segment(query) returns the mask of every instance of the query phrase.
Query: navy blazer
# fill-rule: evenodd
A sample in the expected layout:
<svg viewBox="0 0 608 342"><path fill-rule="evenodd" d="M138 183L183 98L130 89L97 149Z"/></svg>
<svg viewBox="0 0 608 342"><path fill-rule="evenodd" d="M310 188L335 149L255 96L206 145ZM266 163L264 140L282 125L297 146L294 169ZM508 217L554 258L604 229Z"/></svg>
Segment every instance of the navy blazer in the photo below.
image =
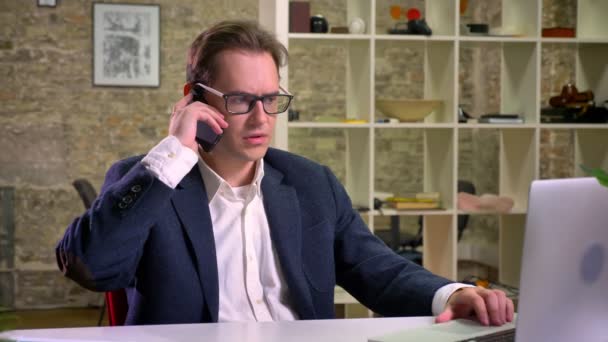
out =
<svg viewBox="0 0 608 342"><path fill-rule="evenodd" d="M69 226L56 248L58 265L65 275L92 291L107 291L126 288L129 306L126 324L155 324L217 322L218 316L218 274L212 225L205 188L199 169L195 166L176 188L172 189L157 179L140 163L141 157L134 157L116 163L109 170L99 196L90 209ZM432 300L436 290L450 282L397 255L371 232L354 209L346 192L328 168L285 151L269 149L266 155L262 188L271 237L287 284L291 304L300 319L322 319L334 317L334 287L337 283L373 311L385 316L412 315L431 315Z"/></svg>

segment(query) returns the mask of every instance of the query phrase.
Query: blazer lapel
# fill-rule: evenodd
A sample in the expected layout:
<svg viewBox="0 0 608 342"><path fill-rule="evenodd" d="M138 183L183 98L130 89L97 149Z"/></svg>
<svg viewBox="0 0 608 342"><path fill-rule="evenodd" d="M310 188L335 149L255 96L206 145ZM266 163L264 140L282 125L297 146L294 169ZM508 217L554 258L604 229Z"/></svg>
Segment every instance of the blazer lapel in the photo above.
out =
<svg viewBox="0 0 608 342"><path fill-rule="evenodd" d="M191 243L195 255L199 278L209 310L210 318L211 322L217 322L218 318L219 302L218 276L215 245L212 224L205 187L198 167L196 165L178 186L175 194L172 199L173 204L184 227L186 233Z"/></svg>
<svg viewBox="0 0 608 342"><path fill-rule="evenodd" d="M265 173L262 184L263 201L270 229L271 238L279 259L280 266L287 282L290 298L300 319L314 319L315 315L311 294L303 271L301 250L302 244L301 217L297 195L294 188L281 182L284 176L265 161L264 166Z"/></svg>

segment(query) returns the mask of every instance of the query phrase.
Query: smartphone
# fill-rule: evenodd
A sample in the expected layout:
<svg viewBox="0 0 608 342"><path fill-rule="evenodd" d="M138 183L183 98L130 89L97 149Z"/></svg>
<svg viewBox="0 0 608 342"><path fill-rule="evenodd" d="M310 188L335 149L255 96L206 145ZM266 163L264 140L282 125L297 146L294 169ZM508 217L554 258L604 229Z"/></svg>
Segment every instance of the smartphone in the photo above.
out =
<svg viewBox="0 0 608 342"><path fill-rule="evenodd" d="M223 135L215 133L209 125L201 121L197 121L197 130L195 139L205 152L211 152L215 146L220 140ZM204 89L198 85L193 84L191 88L191 92L193 96L193 101L198 101L203 103L207 103L206 102L203 96Z"/></svg>

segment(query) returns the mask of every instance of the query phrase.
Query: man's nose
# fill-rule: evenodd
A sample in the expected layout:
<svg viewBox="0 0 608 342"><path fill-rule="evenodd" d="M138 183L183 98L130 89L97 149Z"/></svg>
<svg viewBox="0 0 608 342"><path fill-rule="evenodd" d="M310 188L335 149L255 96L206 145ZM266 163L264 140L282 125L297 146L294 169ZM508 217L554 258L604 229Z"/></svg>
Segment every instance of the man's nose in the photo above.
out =
<svg viewBox="0 0 608 342"><path fill-rule="evenodd" d="M255 103L250 116L253 121L261 123L265 122L268 118L266 112L264 111L262 99L258 99Z"/></svg>

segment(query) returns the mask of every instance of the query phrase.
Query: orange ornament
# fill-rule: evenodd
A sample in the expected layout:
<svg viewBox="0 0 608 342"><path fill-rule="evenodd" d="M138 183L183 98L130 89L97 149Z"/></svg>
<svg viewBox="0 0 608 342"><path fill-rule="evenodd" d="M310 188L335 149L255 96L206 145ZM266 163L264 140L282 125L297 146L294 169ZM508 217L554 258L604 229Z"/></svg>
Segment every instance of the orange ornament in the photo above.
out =
<svg viewBox="0 0 608 342"><path fill-rule="evenodd" d="M394 5L390 7L390 13L391 17L395 20L399 20L401 18L402 12L401 6L395 5Z"/></svg>

